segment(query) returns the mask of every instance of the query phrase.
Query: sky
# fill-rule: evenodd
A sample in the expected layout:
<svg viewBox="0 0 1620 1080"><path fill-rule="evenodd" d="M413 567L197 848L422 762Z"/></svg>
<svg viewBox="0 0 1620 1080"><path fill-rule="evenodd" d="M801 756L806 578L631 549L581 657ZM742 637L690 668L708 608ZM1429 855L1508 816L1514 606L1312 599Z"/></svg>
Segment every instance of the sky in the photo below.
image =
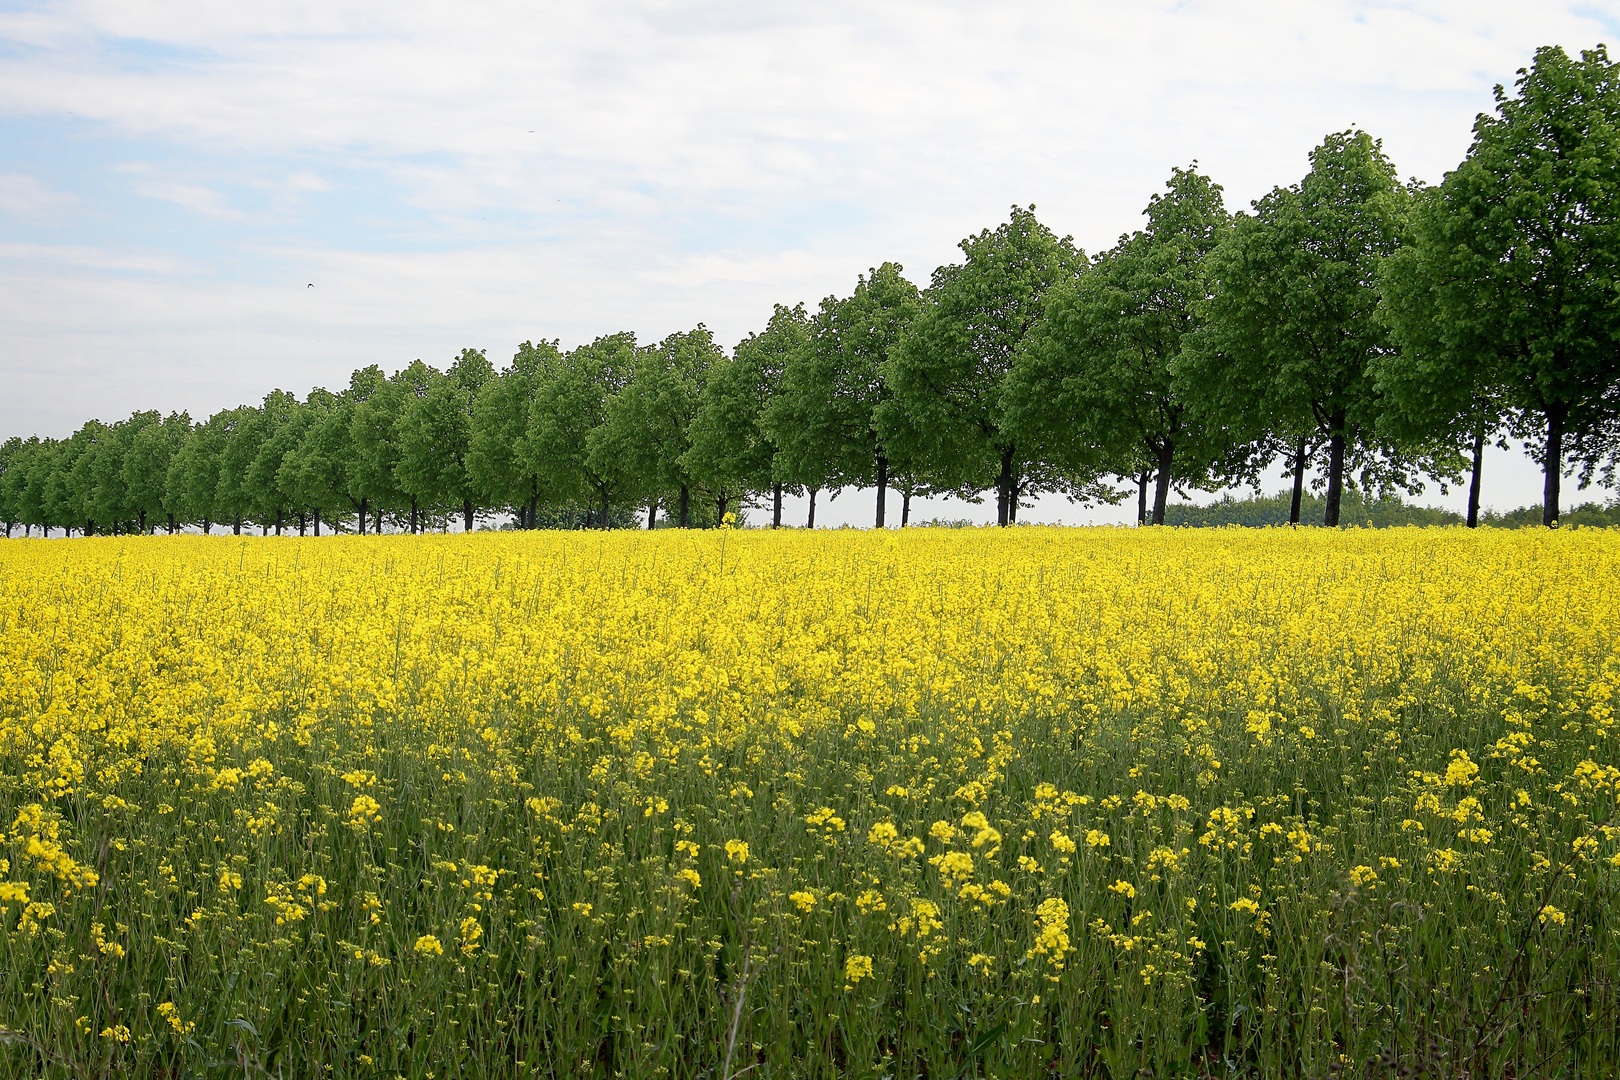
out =
<svg viewBox="0 0 1620 1080"><path fill-rule="evenodd" d="M703 322L728 346L763 326L773 306L848 294L860 272L891 259L922 285L964 237L995 226L1019 203L1090 252L1112 246L1176 167L1197 161L1236 209L1305 174L1307 153L1328 133L1358 126L1378 136L1403 174L1435 183L1466 154L1473 120L1541 45L1620 44L1620 0L1093 2L1040 3L798 2L389 3L162 0L0 0L0 434L65 436L90 417L111 421L138 409L187 410L197 418L281 388L341 387L354 367L447 362L468 346L503 364L523 340L558 339L566 347L629 328L647 342ZM1538 501L1541 478L1520 451L1487 460L1484 503L1503 509ZM1135 509L1085 510L1048 497L1020 515L1027 520L1124 521ZM869 498L849 492L818 507L818 524L870 520ZM994 518L994 501L917 506L922 517ZM1431 487L1419 501L1460 506Z"/></svg>

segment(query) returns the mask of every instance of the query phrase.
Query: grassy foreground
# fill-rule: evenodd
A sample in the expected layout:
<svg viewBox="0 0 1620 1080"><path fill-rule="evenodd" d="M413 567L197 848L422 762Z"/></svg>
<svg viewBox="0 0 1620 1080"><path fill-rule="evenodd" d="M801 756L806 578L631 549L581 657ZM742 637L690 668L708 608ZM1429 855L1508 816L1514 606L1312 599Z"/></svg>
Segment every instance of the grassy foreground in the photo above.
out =
<svg viewBox="0 0 1620 1080"><path fill-rule="evenodd" d="M634 1077L833 1076L1613 1076L1620 1056L1620 828L1615 828L1620 534L1599 531L1020 530L514 534L461 537L99 539L0 543L0 1076Z"/></svg>

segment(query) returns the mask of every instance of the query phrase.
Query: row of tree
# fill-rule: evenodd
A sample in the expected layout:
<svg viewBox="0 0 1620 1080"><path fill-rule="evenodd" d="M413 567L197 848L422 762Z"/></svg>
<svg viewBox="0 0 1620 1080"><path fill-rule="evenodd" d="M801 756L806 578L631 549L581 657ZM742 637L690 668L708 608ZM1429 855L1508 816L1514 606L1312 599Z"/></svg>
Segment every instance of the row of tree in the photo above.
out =
<svg viewBox="0 0 1620 1080"><path fill-rule="evenodd" d="M1543 523L1556 523L1562 478L1612 482L1620 422L1620 78L1602 46L1575 58L1547 47L1476 123L1468 158L1436 187L1401 181L1378 141L1358 129L1331 135L1311 153L1309 174L1232 215L1217 184L1193 168L1177 169L1146 209L1146 227L1091 258L1017 206L1006 223L961 241L962 261L938 268L922 290L887 262L814 310L783 306L727 355L703 325L645 346L624 332L564 351L556 341L523 344L503 371L470 348L441 372L419 361L390 376L374 366L355 372L341 391L282 392L206 419L142 412L110 425L92 421L65 440L11 438L0 450L0 516L8 527L117 532L256 524L267 529L426 527L455 515L468 530L481 513L506 512L527 528L571 514L604 527L642 510L683 526L721 520L747 498L769 497L777 526L784 492L816 494L848 487L876 489L875 525L884 526L892 487L905 525L913 495L994 493L1002 525L1038 492L1114 502L1135 485L1140 520L1163 523L1170 491L1253 483L1280 460L1292 471L1295 523L1308 473L1325 489L1323 523L1337 525L1347 484L1374 492L1471 479L1468 524L1477 523L1482 450L1493 441L1524 438L1546 471Z"/></svg>

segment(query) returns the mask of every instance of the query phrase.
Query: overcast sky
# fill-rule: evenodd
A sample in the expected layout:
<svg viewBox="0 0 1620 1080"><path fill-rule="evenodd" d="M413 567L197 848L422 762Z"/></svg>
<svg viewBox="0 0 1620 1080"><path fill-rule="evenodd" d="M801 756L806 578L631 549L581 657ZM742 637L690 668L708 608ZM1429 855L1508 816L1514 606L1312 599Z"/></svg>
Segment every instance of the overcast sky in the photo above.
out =
<svg viewBox="0 0 1620 1080"><path fill-rule="evenodd" d="M1473 119L1544 43L1576 50L1620 38L1620 2L1357 2L775 3L270 3L181 0L0 1L0 434L67 435L88 417L112 420L139 408L189 409L194 418L283 389L341 385L355 366L446 362L468 345L503 363L523 339L560 338L565 347L628 328L647 341L703 321L726 346L764 324L772 305L847 293L866 268L893 259L921 284L963 236L1003 221L1010 203L1036 204L1041 220L1095 252L1139 225L1142 208L1175 166L1193 161L1223 184L1232 209L1304 174L1307 152L1327 133L1357 124L1381 138L1402 173L1435 182L1466 153ZM1536 500L1540 480L1516 454L1498 454L1487 477L1486 502L1504 509ZM817 518L868 521L870 509L847 494ZM1023 516L1080 519L1056 499ZM994 515L956 503L947 516Z"/></svg>

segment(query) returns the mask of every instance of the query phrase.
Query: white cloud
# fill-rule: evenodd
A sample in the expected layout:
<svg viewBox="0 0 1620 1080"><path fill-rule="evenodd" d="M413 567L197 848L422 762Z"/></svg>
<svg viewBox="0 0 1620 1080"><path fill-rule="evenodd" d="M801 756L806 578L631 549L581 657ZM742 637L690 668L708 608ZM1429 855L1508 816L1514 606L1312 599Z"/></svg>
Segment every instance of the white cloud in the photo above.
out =
<svg viewBox="0 0 1620 1080"><path fill-rule="evenodd" d="M18 218L36 219L52 217L77 206L79 201L73 194L54 190L33 177L20 174L0 174L0 213Z"/></svg>
<svg viewBox="0 0 1620 1080"><path fill-rule="evenodd" d="M898 259L919 282L967 235L1004 218L1009 203L1038 203L1042 219L1094 251L1131 227L1172 166L1197 158L1237 206L1303 174L1308 150L1327 132L1358 123L1382 137L1401 171L1434 180L1466 152L1472 118L1542 43L1586 48L1611 34L1620 4L1431 0L1181 0L1040 2L609 2L587 4L298 2L225 4L190 0L58 0L0 14L0 41L14 45L0 69L0 116L46 125L79 117L79 140L102 138L150 164L111 178L128 195L95 243L0 249L0 277L24 284L28 303L0 295L0 400L33 402L0 413L6 430L50 427L122 405L133 380L199 410L256 398L271 385L337 384L356 363L446 358L465 343L502 355L527 336L578 340L628 327L652 338L703 319L729 344L763 323L773 301L819 300L883 259ZM20 396L15 356L49 355L93 369L114 350L124 382L70 378L41 366ZM135 204L168 201L207 221L209 232L177 230L162 253ZM51 190L1 149L0 211ZM136 263L171 259L160 281Z"/></svg>

